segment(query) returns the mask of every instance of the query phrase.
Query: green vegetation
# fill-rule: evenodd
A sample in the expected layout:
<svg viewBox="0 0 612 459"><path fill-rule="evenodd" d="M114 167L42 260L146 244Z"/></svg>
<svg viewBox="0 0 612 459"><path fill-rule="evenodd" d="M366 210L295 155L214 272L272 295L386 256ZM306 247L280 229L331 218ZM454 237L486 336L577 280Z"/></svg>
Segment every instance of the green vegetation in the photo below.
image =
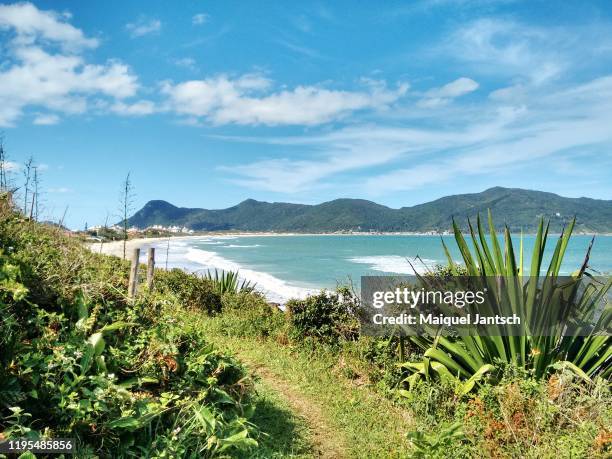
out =
<svg viewBox="0 0 612 459"><path fill-rule="evenodd" d="M240 281L238 272L227 271L214 269L214 272L210 270L205 273L204 277L210 281L211 281L217 293L221 295L225 293L237 293L241 291L250 292L254 291L255 285L249 281L245 280Z"/></svg>
<svg viewBox="0 0 612 459"><path fill-rule="evenodd" d="M294 339L314 338L321 341L336 343L340 340L351 340L357 338L359 331L359 323L356 317L358 305L358 299L348 288L342 287L336 292L321 292L316 295L312 295L303 300L291 300L286 304L287 318Z"/></svg>
<svg viewBox="0 0 612 459"><path fill-rule="evenodd" d="M134 300L126 299L127 267L121 260L90 253L77 242L60 235L57 230L31 222L5 208L0 218L0 361L0 428L3 438L74 437L78 439L78 457L211 457L252 449L256 444L257 428L247 420L254 406L249 397L251 382L242 366L234 359L214 349L191 318L202 314L182 305L177 297L169 293L174 278L158 273L162 293L144 292Z"/></svg>
<svg viewBox="0 0 612 459"><path fill-rule="evenodd" d="M142 228L154 225L173 226L184 226L196 230L217 231L230 230L253 231L303 232L366 231L446 231L450 227L453 216L464 224L468 218L475 219L477 215L491 209L495 217L495 224L500 225L507 221L511 231L536 232L538 218L550 219L550 231L559 232L575 215L577 231L594 232L612 232L612 201L583 198L566 198L550 193L536 191L495 187L479 193L450 196L416 206L393 209L368 201L356 199L340 199L312 206L299 204L259 202L251 199L229 208L218 210L179 208L165 201L150 201L129 219L129 224ZM461 228L467 231L467 225Z"/></svg>
<svg viewBox="0 0 612 459"><path fill-rule="evenodd" d="M546 376L536 377L534 372L512 363L495 362L495 378L484 378L467 393L464 381L453 378L439 380L419 379L409 387L407 380L409 374L400 357L406 352L409 362L423 357L422 349L406 342L402 352L398 337L378 338L351 335L348 339L336 333L335 314L329 314L315 326L309 323L307 336L296 332L296 327L303 329L303 323L293 321L291 314L284 314L269 307L262 298L246 302L233 295L224 295L221 314L203 320L201 324L210 340L229 352L234 353L251 368L265 367L272 376L288 382L311 401L313 410L321 410L337 439L345 445L342 456L349 457L606 457L611 448L612 402L608 381L598 377L589 383L568 368L562 368ZM327 303L320 308L331 312L337 308L338 295L321 295L302 301L302 305Z"/></svg>
<svg viewBox="0 0 612 459"><path fill-rule="evenodd" d="M221 309L221 296L212 280L193 275L189 275L179 269L173 269L165 273L162 283L158 282L157 288L162 292L167 292L176 296L183 306L192 309L202 309L209 313L219 312Z"/></svg>
<svg viewBox="0 0 612 459"><path fill-rule="evenodd" d="M294 459L309 458L313 457L312 434L307 421L296 413L294 408L276 388L271 386L266 382L258 378L255 384L254 389L257 395L255 399L255 412L250 421L260 428L260 434L257 438L258 447L238 456L251 459L266 459L287 458Z"/></svg>
<svg viewBox="0 0 612 459"><path fill-rule="evenodd" d="M154 292L142 285L135 299L127 299L128 265L125 261L92 253L57 229L32 222L4 207L0 214L0 435L4 437L78 437L78 457L228 457L253 458L362 457L370 458L437 457L609 457L612 451L612 397L609 386L610 348L608 340L531 336L521 340L491 338L420 340L412 341L395 336L375 338L361 335L355 316L360 305L348 287L289 302L285 313L269 303L251 285L239 283L236 273L196 276L178 270L156 271ZM456 226L456 236L468 274L480 276L493 272L508 276L522 271L521 262L516 263L508 229L503 250L497 239L486 240L479 221L472 252ZM561 237L545 278L556 273L572 228ZM454 264L429 274L431 279L459 274ZM536 246L542 252L548 231L541 229ZM532 298L528 287L523 306Z"/></svg>
<svg viewBox="0 0 612 459"><path fill-rule="evenodd" d="M531 335L521 336L462 336L457 340L440 337L417 336L411 338L424 352L422 362L407 363L403 366L414 374L407 380L412 385L419 377L436 376L441 379L459 378L467 379L464 390L468 392L473 389L474 385L495 370L496 365L512 363L533 373L534 377L541 378L562 367L569 369L588 382L596 375L607 379L612 372L612 350L608 336L580 336L578 328L570 337L562 334L569 308L564 310L559 322L548 336ZM476 232L469 224L471 239L475 250L471 251L458 226L454 223L455 238L460 249L468 274L479 280L498 302L507 301L512 309L528 319L533 331L538 332L538 327L554 309L551 305L560 298L561 291L570 291L572 297L580 295L576 300L579 309L594 311L590 305L599 303L612 286L612 279L608 279L606 284L599 287L592 283L578 294L578 283L587 273L588 252L584 264L571 276L574 282L569 286L565 281L561 287L556 284L561 264L573 227L572 221L559 238L548 266L542 276L544 250L547 243L549 228L540 220L531 262L529 281L524 285L520 285L520 277L523 273L523 251L522 244L516 257L509 229L505 227L503 256L493 222L489 212L490 244L487 240L484 228L478 216ZM509 285L505 292L516 292L503 299L498 277L505 278ZM612 310L608 307L599 319L600 324L610 324ZM455 266L447 249L450 267Z"/></svg>
<svg viewBox="0 0 612 459"><path fill-rule="evenodd" d="M374 390L368 379L368 374L360 369L361 365L369 366L367 362L361 361L355 343L343 342L331 346L311 340L293 341L286 335L288 323L279 320L277 329L265 338L253 329L246 331L241 328L245 316L252 316L244 310L228 310L222 314L202 323L210 340L226 351L234 353L251 368L266 368L265 380L281 386L290 386L292 390L286 397L293 400L296 394L307 403L300 411L307 418L317 431L317 440L315 444L325 457L378 458L409 456L406 432L416 427L409 412L403 409L383 392ZM270 331L266 327L264 334Z"/></svg>

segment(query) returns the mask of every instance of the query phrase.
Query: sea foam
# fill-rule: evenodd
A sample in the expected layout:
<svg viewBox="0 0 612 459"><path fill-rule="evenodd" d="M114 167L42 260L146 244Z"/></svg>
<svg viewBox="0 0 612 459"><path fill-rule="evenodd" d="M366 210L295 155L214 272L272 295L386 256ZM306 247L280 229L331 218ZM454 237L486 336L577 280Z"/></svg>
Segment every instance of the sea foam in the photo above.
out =
<svg viewBox="0 0 612 459"><path fill-rule="evenodd" d="M216 236L215 238L205 237L200 238L194 237L189 240L170 239L168 247L168 241L159 240L149 243L144 243L141 247L140 262L147 264L147 247L156 247L156 266L169 269L178 268L191 272L201 274L211 269L218 269L228 271L237 271L241 281L246 280L256 284L256 290L261 291L268 300L283 304L291 298L304 298L309 294L314 293L318 290L292 285L267 273L244 268L237 263L222 257L215 252L194 248L193 244L205 244L210 245L225 244L219 240L230 240L236 238L233 236ZM229 245L225 247L259 247L259 244L249 245Z"/></svg>
<svg viewBox="0 0 612 459"><path fill-rule="evenodd" d="M434 267L439 262L429 259L422 259L414 257L406 257L395 255L386 255L382 256L365 256L348 258L348 260L355 263L368 265L371 270L391 273L412 275L416 273L423 273Z"/></svg>
<svg viewBox="0 0 612 459"><path fill-rule="evenodd" d="M247 245L233 244L229 244L224 247L231 248L254 248L261 247L261 245L259 244Z"/></svg>
<svg viewBox="0 0 612 459"><path fill-rule="evenodd" d="M255 271L250 269L243 268L237 263L219 256L217 253L195 248L189 248L185 255L185 259L200 266L200 269L191 269L195 272L199 272L215 268L227 271L237 271L240 278L256 284L256 289L260 291L270 300L275 302L284 303L289 299L294 298L303 298L310 294L315 292L316 290L292 285L267 273Z"/></svg>

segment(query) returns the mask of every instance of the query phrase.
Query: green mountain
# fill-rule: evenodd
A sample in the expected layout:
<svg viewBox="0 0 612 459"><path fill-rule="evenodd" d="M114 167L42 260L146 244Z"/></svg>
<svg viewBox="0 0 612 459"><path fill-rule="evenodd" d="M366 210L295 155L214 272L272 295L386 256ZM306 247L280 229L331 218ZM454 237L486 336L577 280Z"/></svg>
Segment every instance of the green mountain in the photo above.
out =
<svg viewBox="0 0 612 459"><path fill-rule="evenodd" d="M475 219L477 214L486 215L487 209L492 209L496 225L501 228L506 222L512 231L534 232L540 216L551 220L551 231L560 231L564 224L575 216L577 220L576 230L584 232L612 232L612 201L586 198L566 198L552 193L520 189L494 187L479 193L455 195L410 207L394 209L366 200L356 199L339 199L316 205L262 202L250 199L227 209L211 210L195 208L180 208L161 200L150 201L129 219L129 224L141 228L157 225L185 227L196 230L217 231L221 230L297 232L372 231L405 231L420 232L449 230L452 216L465 227L467 218Z"/></svg>

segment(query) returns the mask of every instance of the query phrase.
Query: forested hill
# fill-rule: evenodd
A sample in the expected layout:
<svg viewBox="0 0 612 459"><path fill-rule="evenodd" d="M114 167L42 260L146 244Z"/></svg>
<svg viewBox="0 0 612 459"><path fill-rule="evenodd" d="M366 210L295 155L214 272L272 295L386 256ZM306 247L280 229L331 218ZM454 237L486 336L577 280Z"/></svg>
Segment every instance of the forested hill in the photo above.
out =
<svg viewBox="0 0 612 459"><path fill-rule="evenodd" d="M540 216L551 220L551 231L559 231L573 216L577 218L576 231L589 232L612 232L612 201L586 198L567 198L552 193L520 189L494 187L478 193L447 196L427 203L394 209L370 201L358 199L339 199L315 205L263 202L250 199L227 209L211 210L196 208L180 208L162 200L150 201L129 219L129 224L141 228L157 225L185 227L196 230L221 230L299 232L372 231L390 232L397 231L415 232L444 231L450 229L452 216L464 227L468 216L475 220L476 214L486 215L487 209L491 209L495 222L500 229L507 222L512 231L534 232Z"/></svg>

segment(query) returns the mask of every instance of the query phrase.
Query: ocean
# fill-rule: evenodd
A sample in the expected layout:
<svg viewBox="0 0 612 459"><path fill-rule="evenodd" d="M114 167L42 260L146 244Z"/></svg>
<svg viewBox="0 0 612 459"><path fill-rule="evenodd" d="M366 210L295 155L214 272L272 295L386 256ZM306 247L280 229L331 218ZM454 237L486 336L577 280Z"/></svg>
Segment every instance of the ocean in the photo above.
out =
<svg viewBox="0 0 612 459"><path fill-rule="evenodd" d="M150 244L156 247L157 267L166 267L166 251L168 268L178 267L195 272L203 272L212 268L238 271L241 277L256 283L258 288L272 301L283 303L289 298L300 297L323 288L333 288L338 284L352 280L358 288L361 275L413 274L410 262L417 270L422 271L437 264L446 264L446 259L439 236L397 235L302 235L250 236L200 236L170 239L169 248L164 240ZM612 236L596 236L589 265L599 273L612 273ZM591 236L578 235L571 238L562 267L562 273L567 274L581 267ZM528 268L535 236L527 235L524 240L526 258L524 264ZM455 260L460 261L459 252L452 236L442 236ZM553 236L546 248L547 261L553 250L557 237ZM519 237L514 238L515 251L518 251ZM146 254L142 251L143 263Z"/></svg>

